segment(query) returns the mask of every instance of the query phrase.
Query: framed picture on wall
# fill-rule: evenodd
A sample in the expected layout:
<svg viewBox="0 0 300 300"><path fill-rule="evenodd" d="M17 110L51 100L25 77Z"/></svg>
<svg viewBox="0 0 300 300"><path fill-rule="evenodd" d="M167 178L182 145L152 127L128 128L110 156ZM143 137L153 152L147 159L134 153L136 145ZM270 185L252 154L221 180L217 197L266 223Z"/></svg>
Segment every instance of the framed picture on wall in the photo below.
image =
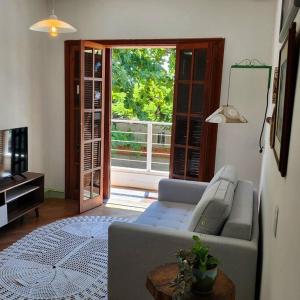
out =
<svg viewBox="0 0 300 300"><path fill-rule="evenodd" d="M280 32L279 41L282 42L285 40L286 36L288 33L289 29L297 14L298 10L300 6L300 0L282 0L281 15Z"/></svg>
<svg viewBox="0 0 300 300"><path fill-rule="evenodd" d="M288 36L280 50L279 61L278 89L274 122L273 143L273 149L278 165L278 167L282 177L286 177L289 150L290 136L292 121L295 91L297 71L298 53L296 39L296 23L293 23L289 31Z"/></svg>
<svg viewBox="0 0 300 300"><path fill-rule="evenodd" d="M275 67L274 71L273 84L272 102L274 104L276 104L278 89L278 67Z"/></svg>

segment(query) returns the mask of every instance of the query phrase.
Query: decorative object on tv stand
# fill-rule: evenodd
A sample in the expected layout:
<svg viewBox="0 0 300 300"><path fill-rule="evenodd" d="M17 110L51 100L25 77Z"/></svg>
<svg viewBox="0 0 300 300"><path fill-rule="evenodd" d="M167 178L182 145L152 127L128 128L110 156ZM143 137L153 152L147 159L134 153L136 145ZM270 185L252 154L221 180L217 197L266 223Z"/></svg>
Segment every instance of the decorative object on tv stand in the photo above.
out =
<svg viewBox="0 0 300 300"><path fill-rule="evenodd" d="M209 254L209 249L203 244L198 236L192 236L195 243L190 250L179 250L176 255L179 269L179 272L174 282L175 290L175 299L182 299L191 293L198 294L207 294L211 293L215 282L217 277L218 271L217 267L219 263L218 259Z"/></svg>
<svg viewBox="0 0 300 300"><path fill-rule="evenodd" d="M280 42L284 42L285 39L288 33L292 23L294 20L296 16L300 6L300 0L282 0L281 15L280 31L279 40Z"/></svg>
<svg viewBox="0 0 300 300"><path fill-rule="evenodd" d="M262 153L263 149L262 142L262 138L264 130L264 127L268 109L269 94L271 79L272 67L265 64L261 62L257 59L244 59L238 63L231 65L229 75L229 79L227 99L227 104L223 105L206 119L206 122L215 123L246 123L248 122L235 107L229 104L230 91L231 77L232 69L268 69L268 79L266 95L266 105L264 117L260 136L259 141L259 152Z"/></svg>
<svg viewBox="0 0 300 300"><path fill-rule="evenodd" d="M299 48L296 41L296 23L293 23L291 28L290 28L288 36L283 45L280 51L279 60L279 72L278 89L275 113L272 122L274 127L272 133L272 144L275 156L281 176L285 178L287 171L288 157L292 122L295 92L297 76L298 62L298 50Z"/></svg>
<svg viewBox="0 0 300 300"><path fill-rule="evenodd" d="M29 29L35 31L44 32L48 32L51 37L56 37L61 33L73 33L77 31L77 29L68 23L58 19L58 18L55 14L55 7L54 9L55 4L55 0L53 0L52 3L52 12L48 19L44 19L32 25Z"/></svg>

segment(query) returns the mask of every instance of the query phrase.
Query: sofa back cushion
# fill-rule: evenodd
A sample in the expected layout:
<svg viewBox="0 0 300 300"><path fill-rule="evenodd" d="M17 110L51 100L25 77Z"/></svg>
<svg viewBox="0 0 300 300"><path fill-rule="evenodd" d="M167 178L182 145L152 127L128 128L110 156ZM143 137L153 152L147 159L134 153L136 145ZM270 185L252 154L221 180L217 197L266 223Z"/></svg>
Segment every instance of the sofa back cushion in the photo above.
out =
<svg viewBox="0 0 300 300"><path fill-rule="evenodd" d="M223 226L229 215L231 210L234 193L234 186L231 182L224 180L220 180L207 187L207 188L199 202L196 206L193 212L188 228L188 230L206 234L217 235L219 234Z"/></svg>
<svg viewBox="0 0 300 300"><path fill-rule="evenodd" d="M237 178L237 173L235 168L231 165L225 165L217 172L211 180L209 184L209 186L211 186L216 182L220 180L225 180L230 182L234 185L234 189L236 187L238 179Z"/></svg>
<svg viewBox="0 0 300 300"><path fill-rule="evenodd" d="M241 239L247 240L251 240L254 208L254 200L253 196L254 194L253 183L246 181L239 181L236 188L231 211L230 215L228 219L223 228L221 235L223 236Z"/></svg>

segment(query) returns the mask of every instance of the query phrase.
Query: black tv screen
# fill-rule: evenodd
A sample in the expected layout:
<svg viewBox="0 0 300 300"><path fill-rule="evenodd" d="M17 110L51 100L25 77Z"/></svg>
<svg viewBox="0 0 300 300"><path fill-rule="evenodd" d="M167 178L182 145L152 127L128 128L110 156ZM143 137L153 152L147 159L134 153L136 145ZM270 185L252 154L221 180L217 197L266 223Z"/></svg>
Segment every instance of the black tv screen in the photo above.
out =
<svg viewBox="0 0 300 300"><path fill-rule="evenodd" d="M18 128L5 130L0 130L0 179L3 178L18 175L28 170L28 130L27 126L22 128Z"/></svg>

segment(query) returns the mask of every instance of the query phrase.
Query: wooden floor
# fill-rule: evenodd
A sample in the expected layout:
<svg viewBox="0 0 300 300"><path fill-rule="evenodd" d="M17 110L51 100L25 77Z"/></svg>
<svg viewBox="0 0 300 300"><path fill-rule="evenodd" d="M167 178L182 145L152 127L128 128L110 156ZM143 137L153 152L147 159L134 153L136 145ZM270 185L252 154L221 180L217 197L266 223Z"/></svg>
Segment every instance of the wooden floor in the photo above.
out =
<svg viewBox="0 0 300 300"><path fill-rule="evenodd" d="M76 203L74 201L61 199L46 199L45 203L39 208L40 216L36 217L34 211L29 213L22 218L11 223L0 229L0 251L6 248L16 241L37 228L63 218L79 215ZM106 203L101 206L84 213L80 215L97 215L122 217L131 218L135 218L149 205L155 200L153 198L149 199L141 197L140 198L136 197L136 202L133 198L130 202L126 202L127 196L122 200L122 194L119 189L115 194L112 192L113 197Z"/></svg>

